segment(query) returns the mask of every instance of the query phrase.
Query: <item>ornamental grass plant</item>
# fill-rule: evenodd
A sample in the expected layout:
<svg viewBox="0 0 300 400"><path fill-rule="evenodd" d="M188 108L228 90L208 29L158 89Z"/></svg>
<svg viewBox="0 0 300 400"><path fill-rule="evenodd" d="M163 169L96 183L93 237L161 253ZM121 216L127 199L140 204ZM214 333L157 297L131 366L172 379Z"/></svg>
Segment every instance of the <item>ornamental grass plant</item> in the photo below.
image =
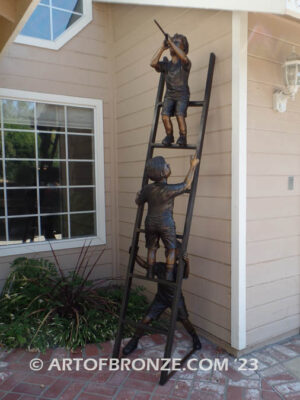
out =
<svg viewBox="0 0 300 400"><path fill-rule="evenodd" d="M67 273L63 269L56 254L52 248L54 263L44 259L35 259L22 257L15 259L11 265L11 271L3 288L0 298L0 346L7 348L24 348L44 351L48 348L61 347L74 350L89 343L99 343L115 338L118 322L123 289L120 285L113 284L114 280L110 277L90 280L90 277L104 251L103 249L96 257L89 244L82 247L75 266L73 270ZM138 321L144 314L148 303L142 287L138 287L132 291L128 307L128 318ZM133 328L127 327L124 332L124 336L132 336ZM91 257L95 260L90 264Z"/></svg>

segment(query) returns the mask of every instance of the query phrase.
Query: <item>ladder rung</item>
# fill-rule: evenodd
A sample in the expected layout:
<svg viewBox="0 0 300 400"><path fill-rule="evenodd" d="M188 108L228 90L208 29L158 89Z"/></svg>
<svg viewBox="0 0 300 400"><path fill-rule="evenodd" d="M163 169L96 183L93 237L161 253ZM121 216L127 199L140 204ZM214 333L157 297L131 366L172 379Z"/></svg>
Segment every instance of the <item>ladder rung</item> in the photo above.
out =
<svg viewBox="0 0 300 400"><path fill-rule="evenodd" d="M169 330L157 327L154 327L144 324L140 322L133 321L128 319L124 319L123 322L123 323L128 324L136 328L142 328L146 331L152 332L155 333L159 333L167 335Z"/></svg>
<svg viewBox="0 0 300 400"><path fill-rule="evenodd" d="M189 101L189 107L200 107L204 106L205 102L206 101ZM160 102L155 105L157 107L161 107L163 104L163 102Z"/></svg>
<svg viewBox="0 0 300 400"><path fill-rule="evenodd" d="M143 229L139 228L138 230L137 228L137 232L141 233L145 233L145 229ZM181 239L183 238L183 235L181 234L176 234L176 238ZM190 190L185 191L188 193L190 193Z"/></svg>
<svg viewBox="0 0 300 400"><path fill-rule="evenodd" d="M177 144L171 144L170 146L166 146L161 143L152 143L151 146L153 148L157 148L172 149L170 148L177 149L197 149L197 147L196 145L188 144L185 146L181 146Z"/></svg>
<svg viewBox="0 0 300 400"><path fill-rule="evenodd" d="M175 287L177 286L176 282L166 280L162 279L159 279L149 278L145 276L138 274L130 274L130 276L138 279L150 281L157 283L165 284L166 285Z"/></svg>
<svg viewBox="0 0 300 400"><path fill-rule="evenodd" d="M190 101L189 103L189 107L200 107L204 106L205 102L206 101Z"/></svg>

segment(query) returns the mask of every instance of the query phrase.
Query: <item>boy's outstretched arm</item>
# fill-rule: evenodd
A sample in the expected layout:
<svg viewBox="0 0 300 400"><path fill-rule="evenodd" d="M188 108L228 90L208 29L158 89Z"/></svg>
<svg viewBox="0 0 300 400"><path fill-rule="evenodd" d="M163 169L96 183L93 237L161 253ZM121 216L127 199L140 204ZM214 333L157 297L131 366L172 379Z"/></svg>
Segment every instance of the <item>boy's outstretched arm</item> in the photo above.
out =
<svg viewBox="0 0 300 400"><path fill-rule="evenodd" d="M190 168L183 182L176 184L167 184L166 186L166 190L164 196L163 196L165 201L175 197L184 193L191 188L192 183L195 170L199 162L199 160L195 154L191 159L190 164Z"/></svg>
<svg viewBox="0 0 300 400"><path fill-rule="evenodd" d="M199 163L200 160L197 158L196 153L192 158L191 156L190 164L190 168L188 172L184 181L186 185L186 189L190 189L193 179L194 174L196 167Z"/></svg>
<svg viewBox="0 0 300 400"><path fill-rule="evenodd" d="M173 49L176 54L181 60L182 62L186 64L190 62L190 61L184 51L180 48L176 46L169 35L168 36L168 42L169 46Z"/></svg>
<svg viewBox="0 0 300 400"><path fill-rule="evenodd" d="M164 51L168 49L168 47L166 45L165 41L164 41L161 46L156 52L151 60L150 66L154 68L157 68L159 63L160 58Z"/></svg>

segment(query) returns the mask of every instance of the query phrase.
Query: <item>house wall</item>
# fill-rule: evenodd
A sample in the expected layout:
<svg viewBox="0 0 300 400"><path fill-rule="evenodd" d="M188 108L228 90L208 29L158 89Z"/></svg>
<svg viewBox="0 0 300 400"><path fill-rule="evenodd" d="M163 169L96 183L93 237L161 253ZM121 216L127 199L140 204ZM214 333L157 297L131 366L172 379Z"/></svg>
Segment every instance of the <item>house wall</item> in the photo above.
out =
<svg viewBox="0 0 300 400"><path fill-rule="evenodd" d="M114 192L116 183L114 167L115 163L114 156L113 114L114 110L112 98L112 75L110 51L111 45L111 31L109 6L102 4L93 4L93 21L64 46L60 50L56 51L36 47L17 44L11 44L0 58L0 87L4 88L89 98L102 99L104 103L104 131L105 165L106 215L107 244L105 251L94 272L94 276L110 276L115 273L116 259L116 248L117 238L115 213L111 210L116 208ZM57 251L60 262L66 269L74 267L79 253L79 249L71 249ZM0 257L0 290L9 272L9 265L16 256ZM34 253L32 257L40 257L51 258L51 253Z"/></svg>
<svg viewBox="0 0 300 400"><path fill-rule="evenodd" d="M163 41L163 36L153 22L153 18L157 19L168 33L182 32L187 36L190 44L189 56L192 62L192 68L189 82L192 100L203 99L209 52L215 52L217 59L209 115L190 239L188 248L191 262L191 273L189 279L184 282L184 292L192 322L199 327L225 341L230 343L230 257L231 159L231 13L225 12L158 7L115 5L112 9L112 16L114 40L114 58L116 102L118 162L119 183L118 187L121 273L126 270L128 259L128 249L130 245L136 213L135 194L140 188L153 113L153 109L159 76L149 65L151 57ZM161 150L154 153L165 156L170 163L172 171L170 182L182 181L189 166L189 150ZM187 122L189 142L195 142L199 129L200 113L199 109L189 109ZM178 232L182 232L187 200L187 196L181 196L175 200L175 218ZM164 135L161 122L158 131L159 142ZM145 255L143 236L139 251ZM146 286L150 293L155 292L155 287L150 284ZM178 130L175 122L175 137ZM145 285L144 281L139 283Z"/></svg>
<svg viewBox="0 0 300 400"><path fill-rule="evenodd" d="M300 54L300 23L275 15L249 14L248 79L248 154L247 223L247 345L253 345L300 328L300 322L300 134L299 130L300 116L299 112L300 100L299 93L294 102L288 100L287 113L278 113L272 110L272 90L283 85L282 64L295 46L296 52ZM294 190L288 190L288 176L294 176L295 182Z"/></svg>
<svg viewBox="0 0 300 400"><path fill-rule="evenodd" d="M163 39L153 22L154 15L168 32L182 31L189 38L192 69L189 82L192 100L203 99L209 54L212 50L217 57L210 108L189 246L191 272L189 280L184 282L184 290L191 319L195 325L230 344L230 268L231 152L231 13L175 8L108 5L99 3L93 5L93 22L86 27L75 37L58 51L17 44L10 45L0 60L0 87L38 92L104 99L104 127L107 247L95 275L123 274L127 267L128 253L136 210L134 200L136 191L140 188L159 75L149 67L149 61ZM171 182L182 181L189 166L189 151L183 150L175 151L163 150L155 154L164 155L171 164L172 172ZM191 142L195 142L198 133L201 109L190 109L188 115L188 134ZM186 195L176 199L175 216L178 232L182 231L187 200ZM71 249L58 251L59 258L65 268L72 268L80 250ZM9 264L15 257L0 257L0 288L9 272ZM33 257L51 258L51 253L34 253ZM163 128L159 123L158 140L163 138ZM147 286L148 293L153 293L155 289L151 284ZM139 250L145 254L143 239Z"/></svg>

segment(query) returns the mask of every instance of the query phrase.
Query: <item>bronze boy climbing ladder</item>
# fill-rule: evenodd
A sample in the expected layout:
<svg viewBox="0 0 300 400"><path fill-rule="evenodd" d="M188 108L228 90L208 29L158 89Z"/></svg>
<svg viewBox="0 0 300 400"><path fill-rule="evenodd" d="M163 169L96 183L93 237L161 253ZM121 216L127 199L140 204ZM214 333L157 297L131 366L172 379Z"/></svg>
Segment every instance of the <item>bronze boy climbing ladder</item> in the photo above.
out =
<svg viewBox="0 0 300 400"><path fill-rule="evenodd" d="M199 137L196 145L189 144L185 146L181 146L174 144L168 147L156 142L155 143L159 117L159 112L162 105L162 99L165 82L165 78L164 73L161 73L154 110L154 115L150 135L146 159L146 163L153 155L154 148L174 149L195 149L200 162L196 168L191 188L189 192L189 197L183 235L177 235L182 241L181 251L176 282L172 282L158 279L153 279L140 275L134 273L134 268L140 233L145 232L141 228L142 216L143 218L144 205L139 206L137 212L133 235L122 303L117 334L114 345L112 357L116 358L119 357L124 324L130 324L136 327L141 327L146 331L162 333L167 335L164 357L168 359L171 357L172 347L177 318L178 306L179 301L183 276L184 262L182 257L185 253L187 248L197 187L200 166L208 111L215 63L215 55L211 52L209 62L204 99L201 101L189 101L189 107L202 107ZM126 315L129 296L133 278L148 280L155 282L159 282L175 287L175 295L173 300L169 329L156 328L126 319ZM164 384L172 374L162 370L159 383ZM148 182L145 168L142 183L142 189ZM182 363L193 353L193 349L182 359Z"/></svg>

